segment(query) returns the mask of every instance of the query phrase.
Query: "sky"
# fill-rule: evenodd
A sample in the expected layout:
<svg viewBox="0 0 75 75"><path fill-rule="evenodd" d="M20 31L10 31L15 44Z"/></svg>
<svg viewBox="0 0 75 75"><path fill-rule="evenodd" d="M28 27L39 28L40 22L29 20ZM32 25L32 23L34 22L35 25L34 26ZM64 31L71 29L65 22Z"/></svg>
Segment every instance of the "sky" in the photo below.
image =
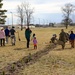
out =
<svg viewBox="0 0 75 75"><path fill-rule="evenodd" d="M12 13L13 15L13 24L18 24L19 22L17 15L16 17L17 13L17 6L21 4L22 2L26 2L30 3L31 8L34 8L33 18L31 22L35 24L37 23L38 24L47 24L51 22L58 23L60 23L63 17L61 16L63 15L61 10L61 6L62 8L66 3L70 3L74 5L75 4L75 0L3 0L2 2L3 4L2 9L6 9L7 11L6 16L7 14L6 23L7 24L12 24Z"/></svg>

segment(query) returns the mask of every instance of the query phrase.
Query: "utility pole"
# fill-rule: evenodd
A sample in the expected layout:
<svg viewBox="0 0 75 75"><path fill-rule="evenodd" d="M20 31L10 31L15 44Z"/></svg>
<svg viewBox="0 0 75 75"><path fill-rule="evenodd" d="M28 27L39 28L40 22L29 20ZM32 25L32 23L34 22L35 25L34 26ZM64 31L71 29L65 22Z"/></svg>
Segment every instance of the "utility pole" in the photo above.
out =
<svg viewBox="0 0 75 75"><path fill-rule="evenodd" d="M13 14L14 13L10 12L11 13L12 21L12 27L13 25Z"/></svg>

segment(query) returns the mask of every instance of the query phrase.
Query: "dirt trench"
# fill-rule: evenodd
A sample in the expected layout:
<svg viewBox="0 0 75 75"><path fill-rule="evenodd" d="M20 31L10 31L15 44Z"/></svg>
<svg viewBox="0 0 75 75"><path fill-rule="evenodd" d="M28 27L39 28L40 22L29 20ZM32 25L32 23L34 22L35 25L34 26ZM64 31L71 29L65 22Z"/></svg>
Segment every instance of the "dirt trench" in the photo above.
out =
<svg viewBox="0 0 75 75"><path fill-rule="evenodd" d="M47 45L43 50L37 51L37 52L33 54L29 53L29 55L24 57L20 60L11 64L9 64L9 65L4 67L4 68L0 70L0 75L21 75L18 73L22 72L20 71L24 69L24 68L37 62L39 58L40 58L44 55L48 54L49 52L49 51L53 50L56 46L55 44L49 44L51 45Z"/></svg>

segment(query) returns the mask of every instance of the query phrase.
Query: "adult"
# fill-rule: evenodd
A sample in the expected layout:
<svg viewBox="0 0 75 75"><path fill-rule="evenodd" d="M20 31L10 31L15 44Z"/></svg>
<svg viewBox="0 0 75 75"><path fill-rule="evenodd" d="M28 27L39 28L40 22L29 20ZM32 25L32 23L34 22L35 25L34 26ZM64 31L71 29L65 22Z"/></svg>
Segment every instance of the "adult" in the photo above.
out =
<svg viewBox="0 0 75 75"><path fill-rule="evenodd" d="M6 40L6 43L8 43L9 33L9 31L8 27L6 27L5 32L6 39L5 37Z"/></svg>
<svg viewBox="0 0 75 75"><path fill-rule="evenodd" d="M74 35L73 31L71 31L69 38L71 44L71 48L74 48L74 46L75 34Z"/></svg>
<svg viewBox="0 0 75 75"><path fill-rule="evenodd" d="M66 41L66 32L65 34L64 29L61 29L61 31L59 35L59 39L63 44L62 45L62 49L64 49Z"/></svg>
<svg viewBox="0 0 75 75"><path fill-rule="evenodd" d="M14 28L14 26L12 26L11 30L10 28L10 33L11 41L12 45L15 45L16 38L15 37L15 32L16 32Z"/></svg>
<svg viewBox="0 0 75 75"><path fill-rule="evenodd" d="M1 27L0 32L0 44L1 46L5 46L5 33L3 27Z"/></svg>
<svg viewBox="0 0 75 75"><path fill-rule="evenodd" d="M25 30L25 37L27 41L27 48L29 48L30 36L32 32L29 27Z"/></svg>

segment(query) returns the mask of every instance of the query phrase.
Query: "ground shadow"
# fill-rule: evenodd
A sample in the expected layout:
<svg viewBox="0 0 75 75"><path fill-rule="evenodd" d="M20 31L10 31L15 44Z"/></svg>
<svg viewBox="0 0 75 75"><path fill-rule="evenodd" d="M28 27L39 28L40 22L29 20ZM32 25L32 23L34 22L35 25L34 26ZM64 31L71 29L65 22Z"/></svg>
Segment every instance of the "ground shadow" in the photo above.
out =
<svg viewBox="0 0 75 75"><path fill-rule="evenodd" d="M54 51L58 51L67 50L71 50L73 48L63 48L65 49L60 48L58 49L54 49Z"/></svg>
<svg viewBox="0 0 75 75"><path fill-rule="evenodd" d="M25 48L14 48L14 50L23 50L28 48L23 47Z"/></svg>
<svg viewBox="0 0 75 75"><path fill-rule="evenodd" d="M29 50L34 50L36 49L32 49L24 47L25 48L14 48L14 50L26 50L31 51Z"/></svg>
<svg viewBox="0 0 75 75"><path fill-rule="evenodd" d="M1 47L9 47L13 45L6 45L4 46L0 46Z"/></svg>

